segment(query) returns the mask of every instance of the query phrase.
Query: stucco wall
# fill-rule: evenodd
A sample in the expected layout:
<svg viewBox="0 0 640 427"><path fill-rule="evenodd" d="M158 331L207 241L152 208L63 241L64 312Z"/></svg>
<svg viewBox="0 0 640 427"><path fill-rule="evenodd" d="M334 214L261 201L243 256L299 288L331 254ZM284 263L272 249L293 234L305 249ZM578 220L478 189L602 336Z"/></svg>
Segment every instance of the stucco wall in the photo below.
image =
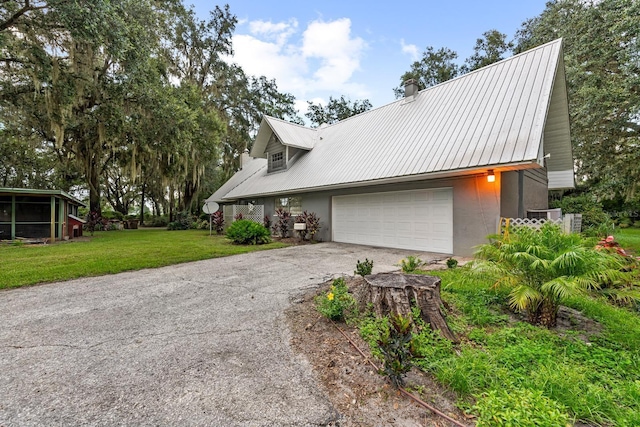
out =
<svg viewBox="0 0 640 427"><path fill-rule="evenodd" d="M302 208L307 211L314 212L320 217L322 228L316 236L318 240L331 241L331 208L332 196L432 188L453 187L453 250L456 255L468 256L472 255L474 246L486 242L486 235L495 233L497 222L500 212L500 177L497 173L495 183L488 183L484 176L443 179L397 184L389 184L319 192L295 194L302 196ZM274 197L257 200L265 206L265 214L273 215Z"/></svg>
<svg viewBox="0 0 640 427"><path fill-rule="evenodd" d="M506 217L526 217L527 210L548 208L548 195L546 169L541 168L521 171L502 172L501 199L501 216ZM522 174L522 213L520 213L519 200L519 175Z"/></svg>
<svg viewBox="0 0 640 427"><path fill-rule="evenodd" d="M501 203L500 216L512 218L518 217L518 207L519 199L518 194L519 182L518 171L502 172L501 175Z"/></svg>
<svg viewBox="0 0 640 427"><path fill-rule="evenodd" d="M548 209L548 183L546 169L533 169L524 171L524 201L525 217L527 210L538 209Z"/></svg>

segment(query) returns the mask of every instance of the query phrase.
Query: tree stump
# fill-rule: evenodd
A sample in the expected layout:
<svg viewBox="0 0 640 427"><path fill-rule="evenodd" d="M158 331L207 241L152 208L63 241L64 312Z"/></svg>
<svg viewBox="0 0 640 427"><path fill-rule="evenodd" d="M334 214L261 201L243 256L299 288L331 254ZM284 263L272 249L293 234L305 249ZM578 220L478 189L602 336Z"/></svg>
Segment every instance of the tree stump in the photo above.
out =
<svg viewBox="0 0 640 427"><path fill-rule="evenodd" d="M442 302L440 294L441 281L439 277L422 275L390 273L377 274L365 276L364 289L359 294L360 302L365 305L369 303L373 304L374 312L379 316L385 316L389 314L412 318L411 308L415 304L420 310L422 319L434 330L438 330L446 338L454 342L459 342L447 325L441 310Z"/></svg>

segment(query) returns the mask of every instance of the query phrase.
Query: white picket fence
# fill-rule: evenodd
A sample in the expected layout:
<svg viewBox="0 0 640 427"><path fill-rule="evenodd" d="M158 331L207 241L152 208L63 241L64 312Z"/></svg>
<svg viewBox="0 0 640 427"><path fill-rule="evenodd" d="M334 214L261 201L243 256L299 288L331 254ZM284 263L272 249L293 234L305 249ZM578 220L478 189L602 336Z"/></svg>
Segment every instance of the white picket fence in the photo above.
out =
<svg viewBox="0 0 640 427"><path fill-rule="evenodd" d="M497 230L498 234L503 234L507 227L511 230L515 228L526 226L538 229L544 224L548 222L559 224L566 233L579 233L581 230L582 214L565 214L561 219L552 219L540 218L536 219L528 218L509 218L501 217L498 223Z"/></svg>

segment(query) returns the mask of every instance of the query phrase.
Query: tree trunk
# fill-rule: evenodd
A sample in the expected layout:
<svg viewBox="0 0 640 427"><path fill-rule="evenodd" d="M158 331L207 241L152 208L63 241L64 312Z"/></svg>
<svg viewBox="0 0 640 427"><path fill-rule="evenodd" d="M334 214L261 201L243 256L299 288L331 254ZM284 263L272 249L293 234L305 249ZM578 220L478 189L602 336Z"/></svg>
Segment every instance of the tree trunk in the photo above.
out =
<svg viewBox="0 0 640 427"><path fill-rule="evenodd" d="M542 325L548 328L552 328L556 326L557 320L558 304L555 304L552 300L544 299L541 305L541 311L540 320Z"/></svg>
<svg viewBox="0 0 640 427"><path fill-rule="evenodd" d="M100 185L98 173L95 165L92 165L89 169L89 175L87 178L89 181L89 206L90 212L96 212L100 218L101 216L101 202Z"/></svg>
<svg viewBox="0 0 640 427"><path fill-rule="evenodd" d="M144 183L142 184L141 195L140 215L140 225L144 225L144 213L145 193L145 185Z"/></svg>
<svg viewBox="0 0 640 427"><path fill-rule="evenodd" d="M382 273L380 274L366 276L364 290L358 295L359 303L363 305L372 304L376 315L385 316L389 314L412 318L412 306L417 306L420 310L422 319L434 330L438 330L446 338L454 342L459 342L446 323L441 307L442 303L440 295L440 278L433 276L391 273Z"/></svg>

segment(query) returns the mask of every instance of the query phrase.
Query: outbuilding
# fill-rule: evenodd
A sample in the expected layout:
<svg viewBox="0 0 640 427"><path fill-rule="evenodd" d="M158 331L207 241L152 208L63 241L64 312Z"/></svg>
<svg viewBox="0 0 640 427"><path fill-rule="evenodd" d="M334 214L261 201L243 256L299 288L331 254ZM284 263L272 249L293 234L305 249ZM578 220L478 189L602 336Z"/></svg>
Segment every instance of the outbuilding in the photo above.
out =
<svg viewBox="0 0 640 427"><path fill-rule="evenodd" d="M86 205L81 201L61 190L49 190L6 188L0 188L0 240L32 239L49 241L62 240L82 236L82 226L85 222L78 215L78 208Z"/></svg>

